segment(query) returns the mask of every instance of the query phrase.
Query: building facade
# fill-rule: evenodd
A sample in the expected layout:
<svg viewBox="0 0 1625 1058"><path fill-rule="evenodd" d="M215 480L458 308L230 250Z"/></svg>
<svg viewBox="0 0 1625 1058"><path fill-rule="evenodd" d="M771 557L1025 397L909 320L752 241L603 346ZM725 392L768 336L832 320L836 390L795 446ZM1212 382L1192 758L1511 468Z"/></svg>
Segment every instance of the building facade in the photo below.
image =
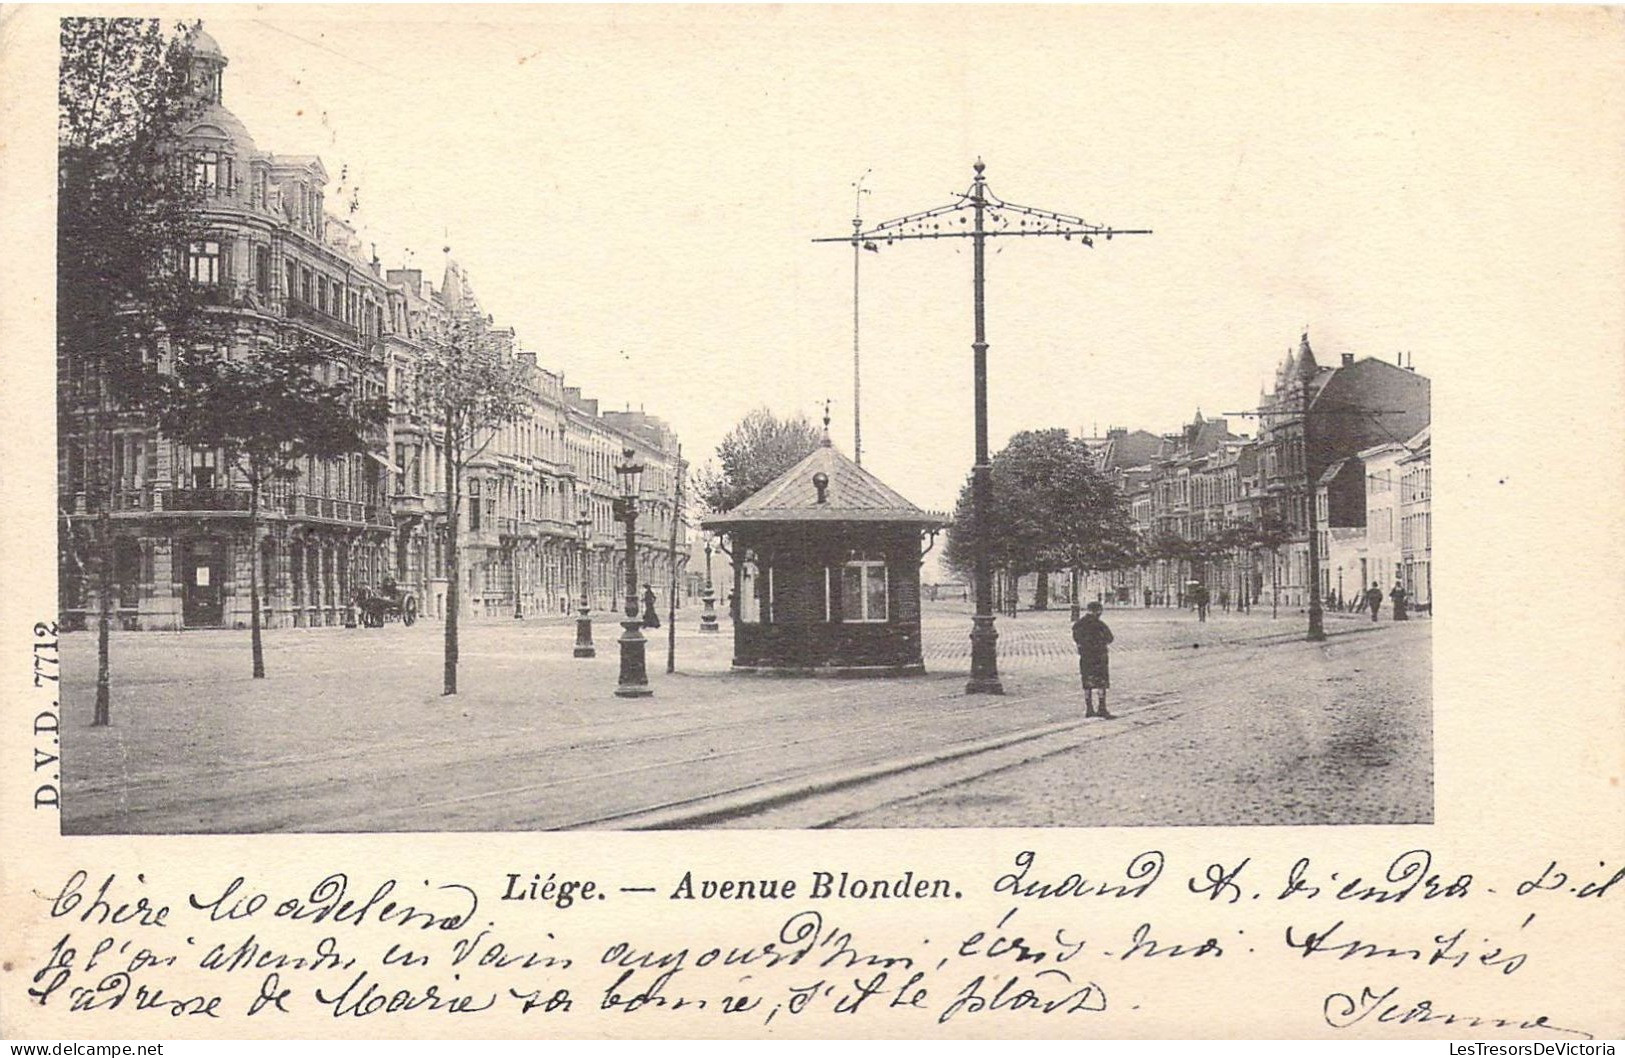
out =
<svg viewBox="0 0 1625 1058"><path fill-rule="evenodd" d="M1431 614L1433 603L1431 556L1431 426L1425 428L1406 442L1408 452L1399 458L1402 580L1414 606Z"/></svg>
<svg viewBox="0 0 1625 1058"><path fill-rule="evenodd" d="M206 32L193 40L193 82L202 106L179 135L186 162L204 197L205 237L187 247L185 268L205 295L224 356L245 356L292 333L323 345L327 381L346 381L363 397L388 397L392 416L361 455L302 464L296 479L266 488L251 541L248 485L218 452L175 444L161 435L150 417L129 412L114 429L111 494L116 611L122 627L148 629L243 627L249 623L249 555L260 558L262 619L266 626L333 626L351 621L354 592L392 581L416 597L421 615L444 617L450 534L438 426L414 395L415 374L433 330L455 313L480 311L468 278L449 256L438 289L415 269L384 270L374 255L364 254L354 228L325 209L328 173L319 158L264 153L224 103L227 59ZM663 592L685 564L687 528L673 491L684 473L674 432L643 412L603 413L520 346L512 330L494 329L502 354L529 364L527 414L502 428L467 469L460 529L465 613L476 617L529 617L570 609L589 581L597 609L619 609L617 571L624 567L624 535L611 517L615 464L629 448L646 467L639 525L639 579ZM64 627L82 627L99 606L86 561L92 484L90 438L68 408L59 440L60 606ZM75 376L72 350L60 355L59 378ZM585 514L591 523L585 542L578 522Z"/></svg>
<svg viewBox="0 0 1625 1058"><path fill-rule="evenodd" d="M1310 501L1314 503L1323 600L1356 593L1360 580L1380 579L1386 592L1397 574L1418 601L1430 575L1429 469L1426 441L1431 405L1429 380L1402 363L1343 354L1335 367L1317 363L1306 335L1278 366L1272 388L1260 393L1257 437L1234 436L1223 419L1204 419L1199 413L1177 432L1161 435L1117 429L1092 442L1099 466L1122 490L1146 558L1137 569L1096 576L1094 596L1147 605L1182 605L1195 582L1205 585L1212 600L1245 607L1272 600L1296 609L1308 605ZM1393 539L1386 536L1390 511L1380 503L1373 529L1369 457L1387 453L1410 462L1378 468L1396 497L1413 496L1409 510L1393 509ZM1408 575L1402 553L1407 540L1412 541ZM1412 474L1409 493L1398 481L1405 472Z"/></svg>

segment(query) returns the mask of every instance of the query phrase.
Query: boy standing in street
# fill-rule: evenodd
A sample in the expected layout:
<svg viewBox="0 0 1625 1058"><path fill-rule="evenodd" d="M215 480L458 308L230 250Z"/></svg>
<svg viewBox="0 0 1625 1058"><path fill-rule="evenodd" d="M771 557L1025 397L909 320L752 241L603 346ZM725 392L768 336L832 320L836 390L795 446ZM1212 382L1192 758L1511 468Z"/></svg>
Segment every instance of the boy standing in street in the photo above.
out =
<svg viewBox="0 0 1625 1058"><path fill-rule="evenodd" d="M1073 624L1072 633L1079 655L1079 666L1082 685L1086 696L1086 717L1116 718L1107 711L1106 692L1109 685L1109 645L1113 640L1113 634L1101 619L1102 605L1098 602L1090 602L1084 614ZM1098 689L1100 697L1099 711L1094 708L1094 692Z"/></svg>

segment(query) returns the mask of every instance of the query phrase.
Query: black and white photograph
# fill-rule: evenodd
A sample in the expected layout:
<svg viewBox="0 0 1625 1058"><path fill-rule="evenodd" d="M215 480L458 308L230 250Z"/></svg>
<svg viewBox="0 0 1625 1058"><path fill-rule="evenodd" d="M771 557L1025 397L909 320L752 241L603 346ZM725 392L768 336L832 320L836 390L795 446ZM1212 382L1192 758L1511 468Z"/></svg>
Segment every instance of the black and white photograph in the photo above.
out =
<svg viewBox="0 0 1625 1058"><path fill-rule="evenodd" d="M85 1055L76 1040L148 1041L183 1057L226 1037L382 1049L405 1039L486 1039L491 1050L582 1038L1419 1040L1539 1042L1547 1055L1608 1056L1622 1027L1625 717L1625 473L1625 22L1619 9L1568 5L241 5L11 6L0 17L0 629L8 631L0 776L0 1034ZM1448 457L1433 480L1434 415Z"/></svg>
<svg viewBox="0 0 1625 1058"><path fill-rule="evenodd" d="M270 10L252 17L64 19L61 40L57 291L59 594L63 652L63 829L70 833L1428 823L1433 817L1432 667L1433 591L1430 355L1442 340L1433 277L1371 263L1440 204L1428 156L1459 144L1372 149L1389 131L1383 100L1335 98L1336 67L1244 70L1241 55L1181 69L1175 100L1129 126L1112 120L1115 55L1052 94L1040 70L1065 52L1037 46L1034 75L994 93L933 63L884 103L866 92L862 68L889 50L742 24L717 54L608 31L570 52L477 21L432 44L414 22L283 18ZM748 97L756 134L736 133Z"/></svg>

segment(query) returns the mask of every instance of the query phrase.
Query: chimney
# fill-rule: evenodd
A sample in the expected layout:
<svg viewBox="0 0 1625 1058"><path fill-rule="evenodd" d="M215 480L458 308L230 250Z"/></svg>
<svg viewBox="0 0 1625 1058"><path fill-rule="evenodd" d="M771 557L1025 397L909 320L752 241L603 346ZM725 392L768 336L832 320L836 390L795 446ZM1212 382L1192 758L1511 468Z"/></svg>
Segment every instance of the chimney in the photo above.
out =
<svg viewBox="0 0 1625 1058"><path fill-rule="evenodd" d="M1402 367L1404 366L1403 357L1403 353L1396 353L1396 365Z"/></svg>
<svg viewBox="0 0 1625 1058"><path fill-rule="evenodd" d="M1354 354L1350 353L1343 353L1341 356L1341 365L1344 367L1349 367L1353 365L1354 361Z"/></svg>

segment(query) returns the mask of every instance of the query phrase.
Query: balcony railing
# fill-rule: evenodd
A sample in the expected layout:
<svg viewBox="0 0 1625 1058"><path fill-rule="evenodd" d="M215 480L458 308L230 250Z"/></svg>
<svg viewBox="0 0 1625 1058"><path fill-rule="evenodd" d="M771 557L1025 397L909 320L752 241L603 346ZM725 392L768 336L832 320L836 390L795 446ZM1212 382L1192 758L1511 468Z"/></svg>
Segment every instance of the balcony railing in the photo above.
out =
<svg viewBox="0 0 1625 1058"><path fill-rule="evenodd" d="M332 335L351 342L359 341L360 333L356 327L326 313L298 299L289 298L284 301L288 318L310 323Z"/></svg>
<svg viewBox="0 0 1625 1058"><path fill-rule="evenodd" d="M196 488L192 489L171 489L162 493L164 510L177 511L247 512L250 508L250 494L246 491L227 489L213 489Z"/></svg>
<svg viewBox="0 0 1625 1058"><path fill-rule="evenodd" d="M381 506L367 504L362 502L303 494L288 497L284 510L292 517L312 518L354 524L391 525L388 512Z"/></svg>

